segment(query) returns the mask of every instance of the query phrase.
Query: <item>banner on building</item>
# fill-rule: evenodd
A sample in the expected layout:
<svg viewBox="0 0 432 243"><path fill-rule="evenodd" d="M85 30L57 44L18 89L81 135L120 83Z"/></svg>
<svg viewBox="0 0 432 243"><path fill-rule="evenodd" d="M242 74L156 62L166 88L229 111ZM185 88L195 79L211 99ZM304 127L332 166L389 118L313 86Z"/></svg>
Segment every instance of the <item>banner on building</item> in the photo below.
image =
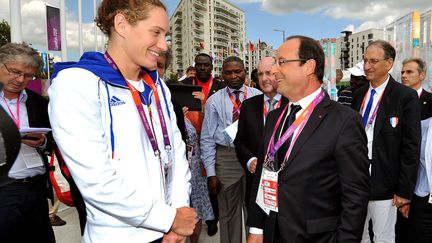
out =
<svg viewBox="0 0 432 243"><path fill-rule="evenodd" d="M47 29L47 34L48 50L53 51L61 51L61 42L60 21L60 9L49 6L46 6Z"/></svg>
<svg viewBox="0 0 432 243"><path fill-rule="evenodd" d="M418 48L420 45L420 13L417 11L413 11L412 14L412 34L413 44L413 48Z"/></svg>

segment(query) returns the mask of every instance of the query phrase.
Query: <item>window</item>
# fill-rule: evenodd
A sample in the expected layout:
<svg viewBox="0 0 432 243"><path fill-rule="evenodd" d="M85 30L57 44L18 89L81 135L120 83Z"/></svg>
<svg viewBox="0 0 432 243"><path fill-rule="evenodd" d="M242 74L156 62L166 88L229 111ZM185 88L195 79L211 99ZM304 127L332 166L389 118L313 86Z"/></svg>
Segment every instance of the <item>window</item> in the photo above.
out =
<svg viewBox="0 0 432 243"><path fill-rule="evenodd" d="M368 40L373 39L373 34L371 33L372 34L368 34L368 39L370 39Z"/></svg>

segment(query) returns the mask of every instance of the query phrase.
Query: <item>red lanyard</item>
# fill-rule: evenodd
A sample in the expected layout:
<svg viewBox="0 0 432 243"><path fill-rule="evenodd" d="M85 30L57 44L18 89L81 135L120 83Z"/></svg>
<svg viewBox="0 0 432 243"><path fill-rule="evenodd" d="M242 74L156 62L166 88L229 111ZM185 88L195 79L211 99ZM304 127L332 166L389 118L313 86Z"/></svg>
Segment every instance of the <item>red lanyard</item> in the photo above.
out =
<svg viewBox="0 0 432 243"><path fill-rule="evenodd" d="M226 90L233 105L233 110L236 112L240 112L241 105L239 106L235 100L235 99L230 91L228 87L227 86ZM245 85L244 90L244 94L243 101L247 99L247 89Z"/></svg>
<svg viewBox="0 0 432 243"><path fill-rule="evenodd" d="M20 129L20 96L18 96L16 106L16 117L13 113L8 103L4 97L3 98L4 101L7 107L12 119L13 119L18 129Z"/></svg>
<svg viewBox="0 0 432 243"><path fill-rule="evenodd" d="M128 82L121 73L114 61L106 51L105 57L110 65L121 74L128 86L132 96L143 125L151 144L153 150L155 155L160 158L160 150L158 145L152 120L153 116L152 115L150 104L147 104L148 109L150 118L150 123L143 109L143 104L140 97L139 91ZM143 80L152 90L155 96L158 115L161 124L164 141L165 149L170 157L171 147L167 130L167 128L162 109L160 99L155 83L150 76L150 75L142 70L140 73L140 75Z"/></svg>
<svg viewBox="0 0 432 243"><path fill-rule="evenodd" d="M267 112L268 114L267 108L265 103L264 101L263 110L264 117L267 117ZM280 107L282 99L280 99L275 108L276 109Z"/></svg>
<svg viewBox="0 0 432 243"><path fill-rule="evenodd" d="M295 142L305 126L317 104L321 102L324 99L325 95L324 91L321 91L309 105L303 111L297 119L293 122L287 130L279 139L275 145L274 140L275 134L278 127L288 108L288 103L279 117L276 124L268 145L267 151L264 162L264 166L274 171L274 159L275 155L280 148L291 136L298 127L299 129L295 137L291 141L289 148L284 156L284 160L279 170L279 171L284 168Z"/></svg>
<svg viewBox="0 0 432 243"><path fill-rule="evenodd" d="M381 95L375 108L371 117L370 117L368 122L367 123L368 125L372 125L372 124L375 119L377 115L377 112L381 102L381 100L385 91L386 90L384 90ZM366 96L365 96L362 102L362 103L360 111L360 114L361 116L364 111L364 108L366 100Z"/></svg>

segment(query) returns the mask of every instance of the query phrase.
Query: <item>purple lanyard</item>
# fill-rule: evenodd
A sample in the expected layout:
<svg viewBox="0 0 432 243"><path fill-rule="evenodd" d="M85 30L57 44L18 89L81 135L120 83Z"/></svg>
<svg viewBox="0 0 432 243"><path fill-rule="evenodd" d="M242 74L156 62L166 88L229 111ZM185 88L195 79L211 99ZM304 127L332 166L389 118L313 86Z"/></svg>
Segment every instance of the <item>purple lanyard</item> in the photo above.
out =
<svg viewBox="0 0 432 243"><path fill-rule="evenodd" d="M290 146L285 155L283 164L281 166L280 170L282 170L292 150L293 145L302 131L305 125L309 119L315 107L319 103L323 100L325 96L324 91L321 91L318 95L312 102L290 126L285 133L281 136L279 140L274 145L274 139L276 131L279 126L281 121L284 116L287 110L288 106L287 104L278 119L268 145L267 152L264 163L269 169L273 164L275 155L280 148L291 136L298 127L299 129L296 136L291 140Z"/></svg>
<svg viewBox="0 0 432 243"><path fill-rule="evenodd" d="M135 88L126 80L113 59L110 56L106 51L104 56L110 66L119 72L127 84L131 93L138 112L141 120L150 142L155 155L158 157L160 155L160 151L155 134L152 119L152 113L151 108L149 104L147 104L148 110L149 110L150 122L148 120L146 116L143 108L143 104L140 97L139 91ZM151 78L149 74L141 70L140 75L146 84L151 87L155 96L156 100L157 111L159 116L159 119L161 124L164 141L165 149L169 155L171 148L167 128L162 109L161 104L158 93L156 88L155 83Z"/></svg>

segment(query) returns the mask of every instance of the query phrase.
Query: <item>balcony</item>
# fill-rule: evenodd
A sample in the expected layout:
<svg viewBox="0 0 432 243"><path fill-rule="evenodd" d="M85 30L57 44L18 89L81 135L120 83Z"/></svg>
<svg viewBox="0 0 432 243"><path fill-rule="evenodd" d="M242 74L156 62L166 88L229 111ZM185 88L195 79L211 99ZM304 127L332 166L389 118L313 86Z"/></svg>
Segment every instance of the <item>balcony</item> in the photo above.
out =
<svg viewBox="0 0 432 243"><path fill-rule="evenodd" d="M198 9L205 10L207 9L206 5L200 1L196 0L195 0L193 1L192 1L194 6Z"/></svg>

